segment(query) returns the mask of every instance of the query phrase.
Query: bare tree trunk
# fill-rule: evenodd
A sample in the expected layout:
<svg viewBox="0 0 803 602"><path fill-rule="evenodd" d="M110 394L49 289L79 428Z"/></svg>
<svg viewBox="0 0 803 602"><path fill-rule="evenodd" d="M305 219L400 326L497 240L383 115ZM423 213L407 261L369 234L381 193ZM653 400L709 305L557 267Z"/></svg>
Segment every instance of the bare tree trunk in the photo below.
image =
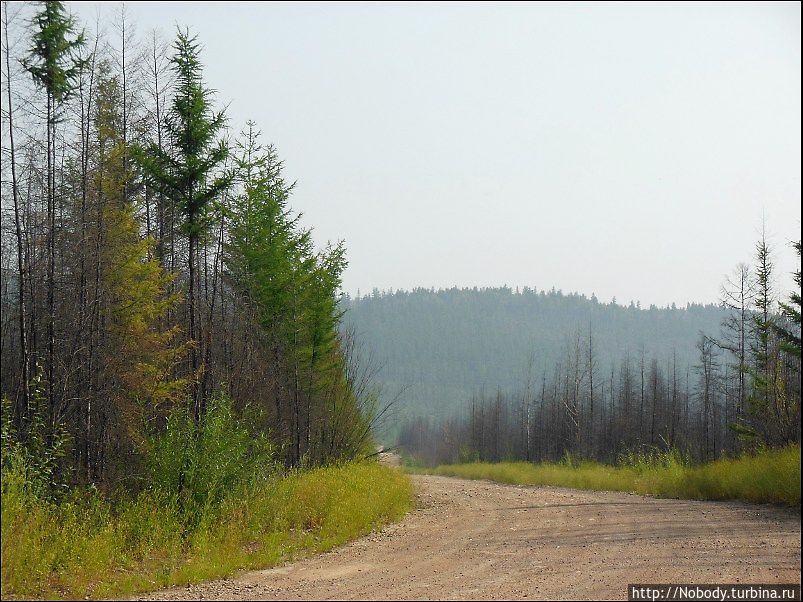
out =
<svg viewBox="0 0 803 602"><path fill-rule="evenodd" d="M195 297L196 279L196 252L197 238L195 234L190 234L188 242L189 246L188 266L189 276L188 306L189 316L189 329L188 336L192 346L190 350L190 374L192 381L193 414L196 425L200 424L202 416L201 397L200 388L197 382L197 373L199 365L198 358L196 323L196 301Z"/></svg>
<svg viewBox="0 0 803 602"><path fill-rule="evenodd" d="M79 346L83 344L87 310L87 271L86 267L88 228L87 210L91 120L94 76L94 63L97 52L98 36L96 36L90 69L89 87L86 104L84 98L83 76L79 85L79 99L81 110L81 204L80 211L81 231L78 250L79 258L79 278L78 323L73 343L73 353L78 353L83 358L85 353L77 351ZM87 480L92 481L91 443L92 419L92 399L90 394L91 384L87 386L83 359L78 363L76 381L78 389L77 396L80 404L81 399L85 399L85 405L81 410L84 420L83 440L81 445ZM89 372L90 382L92 377Z"/></svg>
<svg viewBox="0 0 803 602"><path fill-rule="evenodd" d="M593 339L593 335L590 324L589 327L588 363L589 379L589 431L588 435L589 441L589 457L595 458L595 448L594 397L594 376L596 360L595 359Z"/></svg>
<svg viewBox="0 0 803 602"><path fill-rule="evenodd" d="M9 129L10 154L9 158L12 176L12 190L17 248L17 263L19 275L18 288L18 305L19 331L21 350L21 369L22 407L16 407L15 419L19 428L30 413L30 392L29 388L30 378L30 364L27 334L27 322L25 298L26 276L23 254L23 241L20 212L20 205L18 183L16 169L16 161L13 120L12 85L11 81L12 77L10 58L10 48L8 34L8 2L3 2L3 20L5 43L7 79L7 109Z"/></svg>
<svg viewBox="0 0 803 602"><path fill-rule="evenodd" d="M644 350L643 347L641 351L640 372L640 398L639 421L639 444L643 444L643 423L645 407L645 382L644 373L645 365Z"/></svg>
<svg viewBox="0 0 803 602"><path fill-rule="evenodd" d="M215 301L217 294L218 284L219 261L222 251L222 247L224 232L224 225L225 221L223 212L221 213L220 224L213 266L213 271L211 297L208 307L209 308L205 348L204 370L202 380L203 395L206 397L209 393L208 389L208 380L209 370L208 368L211 364L211 341L212 325L214 317L215 305Z"/></svg>
<svg viewBox="0 0 803 602"><path fill-rule="evenodd" d="M53 97L48 90L47 97L47 205L48 237L47 297L48 315L47 335L48 355L48 401L51 421L55 420L55 344L55 237L56 233L55 220L55 199L54 195L55 177L53 164L55 152L55 120L53 116Z"/></svg>

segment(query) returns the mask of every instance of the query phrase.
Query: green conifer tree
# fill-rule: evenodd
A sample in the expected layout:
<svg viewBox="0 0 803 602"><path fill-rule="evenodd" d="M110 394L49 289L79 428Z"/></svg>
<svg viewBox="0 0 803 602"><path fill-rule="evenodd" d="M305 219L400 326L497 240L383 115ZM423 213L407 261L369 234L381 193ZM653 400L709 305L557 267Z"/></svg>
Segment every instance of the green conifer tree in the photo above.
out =
<svg viewBox="0 0 803 602"><path fill-rule="evenodd" d="M203 340L197 306L198 283L197 268L199 243L209 227L211 210L220 197L231 186L234 175L223 168L229 153L229 146L219 135L225 124L224 111L215 112L212 108L212 91L204 86L197 39L186 31L179 30L173 47L172 68L176 78L175 91L170 112L166 118L165 129L174 151L170 154L160 145L153 143L144 148L135 146L133 154L150 183L157 192L174 201L183 213L183 228L188 240L188 337L194 344L190 352L190 371L195 379L201 369L199 343ZM206 402L203 389L195 384L193 396L193 411L196 423L200 423L206 411Z"/></svg>
<svg viewBox="0 0 803 602"><path fill-rule="evenodd" d="M54 387L55 383L55 242L56 238L55 183L55 129L60 117L60 109L75 87L77 77L87 64L75 55L85 42L83 33L76 34L75 19L67 13L62 1L44 1L32 21L33 30L32 38L33 46L22 64L31 75L36 85L45 91L46 98L47 160L47 220L48 224L47 243L48 248L47 289L48 320L47 327L47 395L50 411L54 413L56 404ZM51 415L51 421L55 421L55 417Z"/></svg>
<svg viewBox="0 0 803 602"><path fill-rule="evenodd" d="M799 263L797 271L793 273L794 281L797 287L795 291L791 291L788 302L780 304L782 314L788 320L787 324L776 324L776 331L782 342L782 349L789 354L800 359L801 355L801 271ZM801 241L796 241L793 245L798 256L798 261L800 263L801 251Z"/></svg>

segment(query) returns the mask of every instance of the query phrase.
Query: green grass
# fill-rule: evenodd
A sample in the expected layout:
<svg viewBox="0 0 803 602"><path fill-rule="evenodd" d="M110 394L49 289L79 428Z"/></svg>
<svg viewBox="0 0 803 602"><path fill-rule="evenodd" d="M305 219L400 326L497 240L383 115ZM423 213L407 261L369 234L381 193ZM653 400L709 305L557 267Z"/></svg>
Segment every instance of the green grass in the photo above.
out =
<svg viewBox="0 0 803 602"><path fill-rule="evenodd" d="M570 462L533 464L524 462L486 463L474 463L440 466L433 469L411 469L415 472L472 479L483 479L519 485L549 485L580 489L622 491L671 498L717 500L740 500L759 503L773 503L799 507L801 491L801 464L800 445L794 445L781 449L766 451L754 456L747 455L733 459L723 459L696 466L684 462L678 454L672 453L649 457L632 455L617 466L588 462L574 464Z"/></svg>
<svg viewBox="0 0 803 602"><path fill-rule="evenodd" d="M275 477L232 493L218 506L207 511L189 533L182 524L180 512L168 498L152 492L142 493L137 499L113 507L96 493L76 493L57 505L37 498L27 490L24 479L9 471L3 475L2 518L2 598L57 598L116 597L167 586L188 584L229 575L241 569L266 567L300 556L329 549L371 531L401 517L412 505L412 487L407 475L370 461L295 473L288 476Z"/></svg>

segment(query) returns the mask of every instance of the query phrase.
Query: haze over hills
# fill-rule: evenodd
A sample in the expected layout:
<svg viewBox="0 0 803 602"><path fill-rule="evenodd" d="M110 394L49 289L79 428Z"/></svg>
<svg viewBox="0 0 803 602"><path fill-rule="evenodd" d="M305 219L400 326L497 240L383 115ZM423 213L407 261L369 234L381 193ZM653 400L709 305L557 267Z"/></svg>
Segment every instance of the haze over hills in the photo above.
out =
<svg viewBox="0 0 803 602"><path fill-rule="evenodd" d="M577 335L586 340L590 331L596 349L599 374L610 374L612 364L617 364L629 354L634 361L640 361L641 354L665 363L671 361L674 353L683 372L697 361L696 344L702 332L713 335L718 333L725 312L715 304L641 308L633 303L627 306L600 302L593 296L556 291L502 288L416 289L412 291L375 292L368 296L344 299L344 326L356 331L364 353L371 355L381 365L377 377L387 401L404 389L398 410L399 415L443 417L480 390L509 390L520 386L526 379L531 357L533 378L538 381L562 359Z"/></svg>

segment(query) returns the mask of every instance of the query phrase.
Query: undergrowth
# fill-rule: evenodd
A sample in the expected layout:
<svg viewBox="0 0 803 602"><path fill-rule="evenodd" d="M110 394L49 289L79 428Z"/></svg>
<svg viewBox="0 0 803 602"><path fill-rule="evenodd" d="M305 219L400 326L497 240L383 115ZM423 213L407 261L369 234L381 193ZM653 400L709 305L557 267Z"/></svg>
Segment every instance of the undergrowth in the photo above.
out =
<svg viewBox="0 0 803 602"><path fill-rule="evenodd" d="M410 468L415 472L472 479L484 479L519 485L549 485L580 489L622 491L672 498L716 500L740 500L759 503L773 503L799 507L801 490L801 457L799 444L730 459L721 459L699 465L692 465L676 452L629 454L624 456L614 465L568 459L555 463L504 462L500 463L471 463L440 466L434 469Z"/></svg>
<svg viewBox="0 0 803 602"><path fill-rule="evenodd" d="M327 550L401 517L411 507L412 491L409 476L369 460L288 473L277 465L267 440L247 431L247 421L235 419L225 399L211 407L202 432L192 432L191 420L179 415L172 417L166 432L148 443L141 489L110 494L84 487L54 489L37 476L41 470L29 462L29 456L4 433L2 472L2 598L61 598L70 599L119 597L142 591L222 577L241 569L266 567L302 555Z"/></svg>

